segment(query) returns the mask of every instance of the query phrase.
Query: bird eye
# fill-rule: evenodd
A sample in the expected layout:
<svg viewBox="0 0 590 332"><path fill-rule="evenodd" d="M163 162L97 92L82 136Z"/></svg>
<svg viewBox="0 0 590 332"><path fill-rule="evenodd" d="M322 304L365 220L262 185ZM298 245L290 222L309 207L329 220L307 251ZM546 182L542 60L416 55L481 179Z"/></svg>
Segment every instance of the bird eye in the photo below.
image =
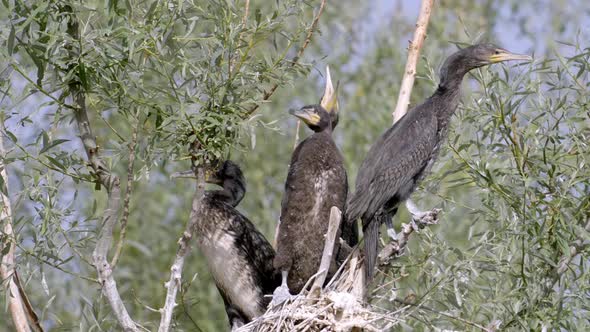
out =
<svg viewBox="0 0 590 332"><path fill-rule="evenodd" d="M500 55L500 51L499 50L495 50L494 54L498 55L499 53Z"/></svg>

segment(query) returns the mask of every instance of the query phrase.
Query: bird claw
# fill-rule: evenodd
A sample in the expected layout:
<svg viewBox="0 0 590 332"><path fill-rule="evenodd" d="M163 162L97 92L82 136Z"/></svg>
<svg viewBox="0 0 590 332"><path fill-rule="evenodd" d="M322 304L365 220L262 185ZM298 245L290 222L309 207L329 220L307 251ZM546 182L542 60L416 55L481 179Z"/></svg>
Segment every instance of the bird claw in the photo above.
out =
<svg viewBox="0 0 590 332"><path fill-rule="evenodd" d="M416 232L418 229L422 229L429 225L438 224L439 221L438 218L439 213L443 210L436 208L430 211L415 213L417 214L412 214L412 226Z"/></svg>
<svg viewBox="0 0 590 332"><path fill-rule="evenodd" d="M436 208L429 211L424 212L419 210L415 204L410 200L406 201L406 206L412 217L411 224L412 229L417 232L418 231L429 225L436 224L438 223L438 215L441 211L441 209Z"/></svg>
<svg viewBox="0 0 590 332"><path fill-rule="evenodd" d="M288 300L292 299L293 296L290 294L288 286L283 284L275 289L273 293L272 298L270 305L273 307L281 304Z"/></svg>
<svg viewBox="0 0 590 332"><path fill-rule="evenodd" d="M397 241L398 239L398 235L396 231L392 228L388 228L387 230L387 234L389 238L393 241Z"/></svg>

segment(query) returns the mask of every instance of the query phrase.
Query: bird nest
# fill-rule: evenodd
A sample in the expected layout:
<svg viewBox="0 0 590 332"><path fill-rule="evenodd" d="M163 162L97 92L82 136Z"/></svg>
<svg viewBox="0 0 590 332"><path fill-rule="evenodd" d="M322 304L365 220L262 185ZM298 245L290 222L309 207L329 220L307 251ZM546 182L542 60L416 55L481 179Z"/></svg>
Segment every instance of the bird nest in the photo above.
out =
<svg viewBox="0 0 590 332"><path fill-rule="evenodd" d="M298 296L293 296L279 304L271 304L266 313L236 331L252 331L264 332L269 331L380 331L389 330L403 320L405 308L393 311L370 305L362 300L364 296L364 275L358 250L351 254L346 262L331 280L323 289L314 285L310 286L314 278L310 280L302 292Z"/></svg>

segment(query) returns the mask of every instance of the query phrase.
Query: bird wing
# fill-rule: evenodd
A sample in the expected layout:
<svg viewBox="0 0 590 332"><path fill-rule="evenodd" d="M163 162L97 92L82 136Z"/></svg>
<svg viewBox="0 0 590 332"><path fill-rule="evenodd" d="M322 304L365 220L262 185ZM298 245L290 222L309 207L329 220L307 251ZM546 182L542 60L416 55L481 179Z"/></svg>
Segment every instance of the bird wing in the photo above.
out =
<svg viewBox="0 0 590 332"><path fill-rule="evenodd" d="M355 193L350 198L347 211L349 218L356 219L363 216L368 220L389 201L399 195L401 190L423 170L429 160L437 141L437 121L435 113L424 108L418 108L411 111L381 136L371 148L362 164L357 177ZM405 197L398 197L398 199L405 199Z"/></svg>
<svg viewBox="0 0 590 332"><path fill-rule="evenodd" d="M280 283L279 275L275 271L273 264L273 260L275 255L275 251L263 234L259 232L253 224L244 216L236 210L234 216L238 220L232 221L231 231L235 234L236 244L241 250L240 250L246 257L252 269L256 272L259 285L265 293L274 290Z"/></svg>

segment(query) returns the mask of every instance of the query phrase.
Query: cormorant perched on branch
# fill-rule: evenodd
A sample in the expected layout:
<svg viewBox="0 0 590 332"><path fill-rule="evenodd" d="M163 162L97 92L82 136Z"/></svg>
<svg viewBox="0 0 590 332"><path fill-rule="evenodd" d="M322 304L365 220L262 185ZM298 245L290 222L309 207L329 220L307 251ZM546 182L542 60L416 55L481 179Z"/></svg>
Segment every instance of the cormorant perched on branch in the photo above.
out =
<svg viewBox="0 0 590 332"><path fill-rule="evenodd" d="M410 111L382 135L372 146L361 166L356 181L356 190L349 199L347 213L349 219L354 220L361 217L363 226L366 276L369 283L372 279L377 255L379 229L382 222L390 223L397 210L398 205L409 197L418 183L430 169L437 156L441 144L446 137L449 120L459 104L461 80L470 70L490 64L510 60L531 60L530 56L513 54L492 44L479 44L461 50L450 56L443 65L440 72L441 81L435 93L423 103Z"/></svg>
<svg viewBox="0 0 590 332"><path fill-rule="evenodd" d="M277 252L274 262L275 268L283 273L283 283L288 285L291 292L299 293L307 281L318 272L324 245L324 236L328 227L330 210L333 205L343 210L346 202L347 190L347 178L342 157L331 136L333 125L333 113L328 113L323 105L310 105L290 113L304 121L314 133L299 144L293 153L283 196L277 244ZM326 95L322 98L329 101L325 104L329 110L333 107L337 98L335 90L331 95Z"/></svg>
<svg viewBox="0 0 590 332"><path fill-rule="evenodd" d="M244 196L246 190L244 177L239 167L231 161L227 160L221 166L219 170L207 178L207 182L223 186L222 190L207 191L204 197L202 211L194 233L197 238L197 246L205 257L212 276L223 299L230 324L234 328L242 325L263 314L270 300L263 295L271 295L274 289L280 285L280 274L273 268L274 250L270 244L248 219L235 209Z"/></svg>

